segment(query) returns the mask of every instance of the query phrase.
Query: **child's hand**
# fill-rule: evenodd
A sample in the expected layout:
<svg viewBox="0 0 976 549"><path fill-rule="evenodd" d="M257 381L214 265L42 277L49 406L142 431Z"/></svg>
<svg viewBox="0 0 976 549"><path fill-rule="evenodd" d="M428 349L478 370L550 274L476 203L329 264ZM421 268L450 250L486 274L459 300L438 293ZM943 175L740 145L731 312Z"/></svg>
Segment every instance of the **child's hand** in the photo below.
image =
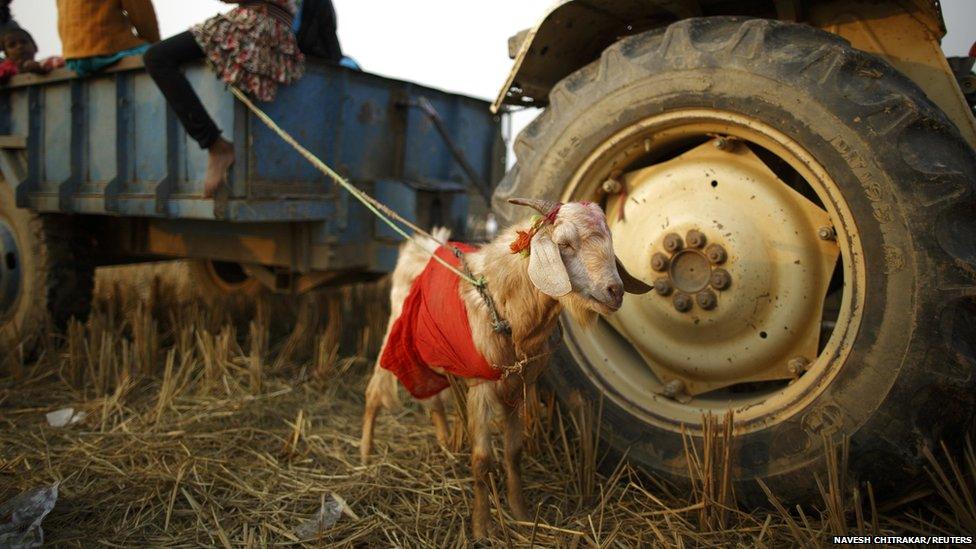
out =
<svg viewBox="0 0 976 549"><path fill-rule="evenodd" d="M53 56L44 59L40 63L42 67L47 71L51 71L55 69L61 68L65 66L65 61L62 57L58 56Z"/></svg>
<svg viewBox="0 0 976 549"><path fill-rule="evenodd" d="M27 60L22 62L20 68L20 72L28 72L38 74L46 74L51 71L40 63L34 60Z"/></svg>

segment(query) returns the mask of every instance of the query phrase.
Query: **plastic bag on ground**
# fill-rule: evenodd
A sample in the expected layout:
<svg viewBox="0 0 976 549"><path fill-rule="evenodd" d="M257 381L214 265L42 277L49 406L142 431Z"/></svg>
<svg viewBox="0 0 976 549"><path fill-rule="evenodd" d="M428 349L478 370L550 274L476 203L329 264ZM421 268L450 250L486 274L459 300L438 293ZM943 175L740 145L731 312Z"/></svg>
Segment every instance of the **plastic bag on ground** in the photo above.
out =
<svg viewBox="0 0 976 549"><path fill-rule="evenodd" d="M319 509L313 517L297 527L294 531L295 534L300 540L305 541L316 539L326 531L335 525L339 518L344 513L351 518L357 520L359 517L353 512L344 499L332 492L329 496L323 495Z"/></svg>
<svg viewBox="0 0 976 549"><path fill-rule="evenodd" d="M21 493L0 505L0 548L25 549L39 547L43 544L43 532L41 522L53 508L58 498L59 481L49 486L32 489Z"/></svg>
<svg viewBox="0 0 976 549"><path fill-rule="evenodd" d="M46 417L48 424L54 427L62 427L76 423L84 419L86 416L85 412L81 411L76 412L71 406L47 413Z"/></svg>

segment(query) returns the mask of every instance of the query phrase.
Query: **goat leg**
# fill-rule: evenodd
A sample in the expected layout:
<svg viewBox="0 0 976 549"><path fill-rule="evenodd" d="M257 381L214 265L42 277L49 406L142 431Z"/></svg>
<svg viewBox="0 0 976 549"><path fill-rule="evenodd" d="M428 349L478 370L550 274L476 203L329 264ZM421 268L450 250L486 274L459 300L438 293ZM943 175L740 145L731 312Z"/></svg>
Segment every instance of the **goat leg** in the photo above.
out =
<svg viewBox="0 0 976 549"><path fill-rule="evenodd" d="M373 442L373 430L376 417L379 409L378 402L371 402L367 394L367 402L363 418L362 433L360 444L360 455L362 464L368 464L370 456L372 452Z"/></svg>
<svg viewBox="0 0 976 549"><path fill-rule="evenodd" d="M429 411L434 428L437 441L444 448L448 447L449 426L445 410L445 405L442 392L423 401Z"/></svg>
<svg viewBox="0 0 976 549"><path fill-rule="evenodd" d="M508 411L504 428L504 464L506 476L507 498L510 509L514 517L522 522L530 520L524 498L521 470L521 461L523 446L523 428L521 418L523 406L519 405Z"/></svg>
<svg viewBox="0 0 976 549"><path fill-rule="evenodd" d="M492 455L490 444L490 432L491 416L490 407L486 405L484 390L490 384L482 384L469 390L467 403L468 413L468 425L472 448L471 467L472 468L474 495L471 520L473 537L477 539L486 539L490 525L489 494L488 474L491 468Z"/></svg>
<svg viewBox="0 0 976 549"><path fill-rule="evenodd" d="M365 393L365 409L363 418L362 435L360 446L360 454L363 465L367 463L372 452L374 426L377 415L381 408L392 408L396 403L397 398L396 391L396 385L397 381L394 374L382 368L377 361Z"/></svg>

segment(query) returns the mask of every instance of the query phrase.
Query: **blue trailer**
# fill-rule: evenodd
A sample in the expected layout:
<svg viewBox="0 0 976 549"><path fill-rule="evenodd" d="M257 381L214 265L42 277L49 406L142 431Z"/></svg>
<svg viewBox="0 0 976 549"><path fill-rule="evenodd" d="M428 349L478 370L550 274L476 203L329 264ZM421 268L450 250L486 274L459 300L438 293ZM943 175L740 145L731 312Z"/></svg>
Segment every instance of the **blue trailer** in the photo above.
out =
<svg viewBox="0 0 976 549"><path fill-rule="evenodd" d="M88 311L94 267L167 258L192 258L214 290L233 291L259 283L278 291L303 292L315 286L376 278L393 269L399 237L256 119L203 65L189 67L186 74L206 107L234 145L236 157L228 186L214 199L202 198L206 153L190 140L137 58L132 58L97 76L83 79L64 69L43 77L19 75L0 91L0 251L0 329L21 335L40 326L47 314L59 325ZM310 62L306 76L295 85L281 88L275 102L263 105L268 114L310 150L357 185L422 226L448 225L460 236L476 231L493 184L503 176L505 151L499 120L484 101L354 70Z"/></svg>

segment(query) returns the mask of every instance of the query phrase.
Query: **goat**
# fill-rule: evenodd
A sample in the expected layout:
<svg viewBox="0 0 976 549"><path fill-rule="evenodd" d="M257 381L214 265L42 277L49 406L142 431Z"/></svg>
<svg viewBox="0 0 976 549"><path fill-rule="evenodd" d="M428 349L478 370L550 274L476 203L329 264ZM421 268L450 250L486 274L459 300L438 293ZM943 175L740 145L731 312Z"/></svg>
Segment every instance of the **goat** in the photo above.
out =
<svg viewBox="0 0 976 549"><path fill-rule="evenodd" d="M443 259L454 259L453 254L433 241L405 244L392 275L391 315L379 358L366 388L361 447L361 459L367 464L373 445L373 429L378 410L397 404L397 379L428 408L438 441L445 446L449 433L442 390L449 385L444 373L459 375L468 386L466 403L474 485L472 528L475 538L485 538L489 524L487 477L492 455L489 430L496 416L502 418L507 497L513 515L520 520L530 520L523 494L520 465L522 447L521 398L525 384L535 384L545 365L549 337L561 311L565 309L579 322L587 326L600 314L610 314L622 306L623 293L646 293L652 287L629 275L615 256L605 214L597 204L584 202L561 204L535 199L510 199L512 203L534 207L542 216L528 230L508 229L482 248L464 253L466 264L474 276L483 276L500 316L510 322L510 335L494 330L489 307L474 285L460 282L457 276L428 256L436 251ZM426 336L411 337L412 322L432 329L442 345ZM503 367L521 362L520 375L502 375ZM443 318L451 307L462 306L460 319ZM441 228L433 236L443 242L450 234ZM412 318L419 306L427 316L418 321ZM430 286L427 273L442 277ZM515 251L528 247L528 259ZM466 351L466 344L472 344L477 356Z"/></svg>

